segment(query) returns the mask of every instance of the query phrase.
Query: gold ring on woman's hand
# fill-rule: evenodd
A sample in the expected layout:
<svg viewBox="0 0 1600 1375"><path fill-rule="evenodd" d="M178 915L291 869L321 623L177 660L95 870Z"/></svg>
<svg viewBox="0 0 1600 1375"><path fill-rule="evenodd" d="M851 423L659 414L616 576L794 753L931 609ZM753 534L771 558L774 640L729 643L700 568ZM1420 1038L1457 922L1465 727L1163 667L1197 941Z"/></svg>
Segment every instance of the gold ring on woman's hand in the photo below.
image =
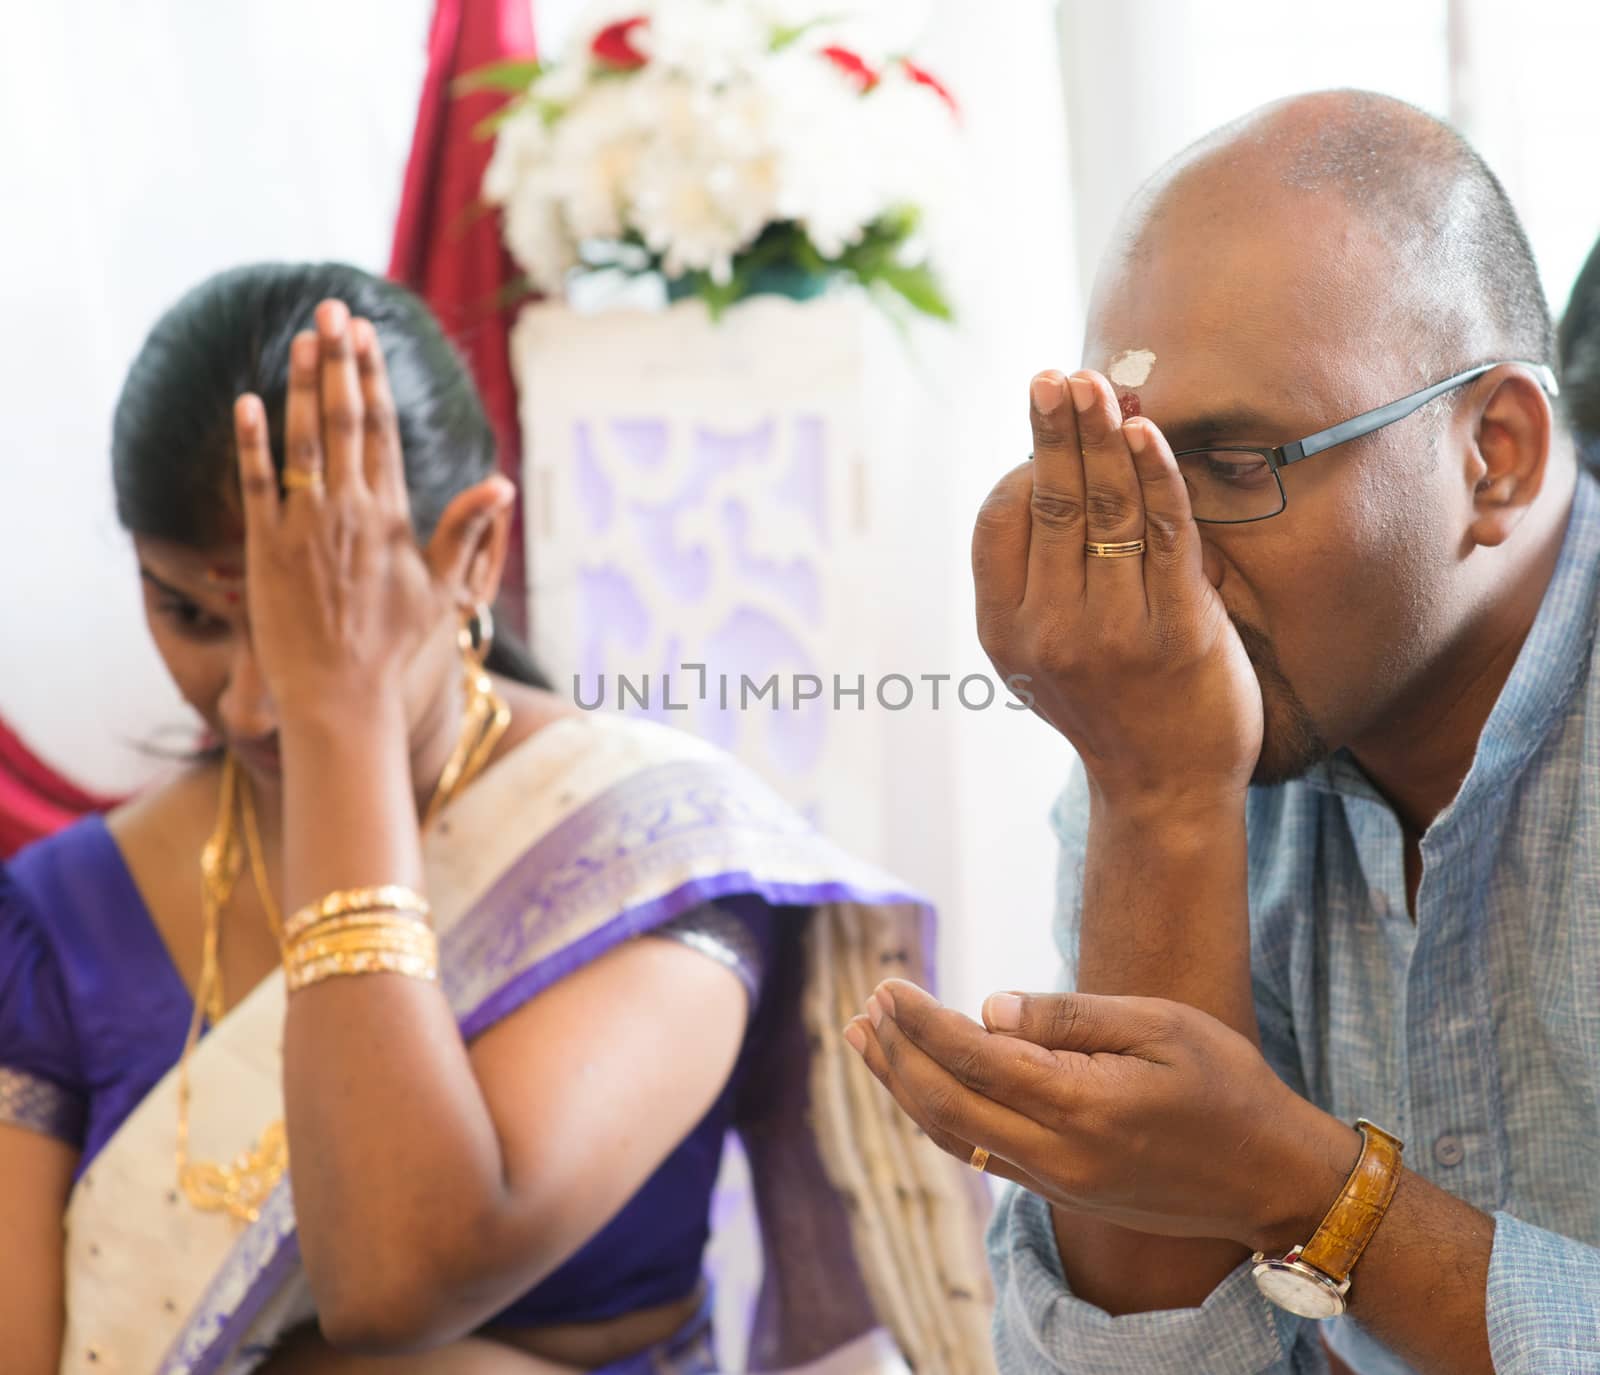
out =
<svg viewBox="0 0 1600 1375"><path fill-rule="evenodd" d="M976 1146L969 1160L970 1167L979 1172L983 1172L986 1168L991 1152L982 1146Z"/></svg>
<svg viewBox="0 0 1600 1375"><path fill-rule="evenodd" d="M1084 547L1086 553L1089 557L1112 559L1134 557L1144 553L1146 545L1143 539L1118 542L1086 542Z"/></svg>
<svg viewBox="0 0 1600 1375"><path fill-rule="evenodd" d="M320 468L306 469L286 467L282 474L282 484L285 491L308 490L321 491L324 487L324 477Z"/></svg>

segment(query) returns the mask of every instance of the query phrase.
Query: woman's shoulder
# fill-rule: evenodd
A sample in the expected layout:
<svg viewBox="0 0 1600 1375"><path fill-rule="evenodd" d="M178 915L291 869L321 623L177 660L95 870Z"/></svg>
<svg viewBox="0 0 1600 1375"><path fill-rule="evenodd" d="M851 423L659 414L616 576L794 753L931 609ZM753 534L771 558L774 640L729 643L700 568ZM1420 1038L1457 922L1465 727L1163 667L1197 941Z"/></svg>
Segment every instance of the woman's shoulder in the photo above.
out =
<svg viewBox="0 0 1600 1375"><path fill-rule="evenodd" d="M49 944L86 954L91 932L112 912L123 912L140 895L132 875L139 866L197 852L194 834L204 798L214 790L215 765L188 765L107 813L88 815L55 833L26 846L8 862L16 923L39 913Z"/></svg>
<svg viewBox="0 0 1600 1375"><path fill-rule="evenodd" d="M107 829L107 817L92 812L53 833L27 844L7 861L7 881L0 891L8 906L18 912L35 911L49 907L51 890L60 884L95 871L116 849Z"/></svg>
<svg viewBox="0 0 1600 1375"><path fill-rule="evenodd" d="M84 1107L83 1080L77 1034L59 958L42 915L12 867L0 866L0 1123L23 1126L77 1146L82 1140Z"/></svg>
<svg viewBox="0 0 1600 1375"><path fill-rule="evenodd" d="M15 952L23 947L34 947L44 943L44 933L36 901L21 877L18 855L0 865L0 971L15 967Z"/></svg>
<svg viewBox="0 0 1600 1375"><path fill-rule="evenodd" d="M106 826L117 837L170 826L174 820L194 813L209 801L214 805L220 774L220 758L204 757L182 763L106 813Z"/></svg>
<svg viewBox="0 0 1600 1375"><path fill-rule="evenodd" d="M589 714L553 691L501 678L496 680L496 687L511 709L512 719L499 752L504 753L531 738L548 727L564 721L583 719Z"/></svg>

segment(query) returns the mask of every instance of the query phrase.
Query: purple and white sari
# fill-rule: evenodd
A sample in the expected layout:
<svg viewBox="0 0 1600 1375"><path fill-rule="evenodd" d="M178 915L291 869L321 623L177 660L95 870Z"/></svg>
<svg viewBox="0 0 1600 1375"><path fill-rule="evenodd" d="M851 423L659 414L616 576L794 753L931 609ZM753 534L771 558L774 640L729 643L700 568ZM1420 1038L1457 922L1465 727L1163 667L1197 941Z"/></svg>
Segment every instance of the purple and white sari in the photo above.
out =
<svg viewBox="0 0 1600 1375"><path fill-rule="evenodd" d="M656 930L709 901L751 894L803 921L805 958L752 1096L735 1122L751 1165L766 1268L749 1349L751 1370L890 1371L909 1363L921 1375L971 1375L992 1369L988 1333L990 1290L980 1239L987 1196L979 1180L912 1129L837 1034L881 978L896 973L925 983L931 970L931 910L899 882L835 849L739 764L689 736L657 726L594 716L549 725L489 770L439 818L423 839L427 886L441 938L442 986L469 1042L553 983L624 941ZM242 1375L262 1363L280 1337L312 1317L287 1179L247 1229L179 1202L172 1186L176 1075L168 1072L80 1175L67 1209L68 1326L61 1375ZM195 1157L232 1160L282 1115L281 1044L285 987L276 975L261 984L203 1039L191 1066L194 1100L207 1106L192 1128ZM705 1369L705 1314L641 1367Z"/></svg>

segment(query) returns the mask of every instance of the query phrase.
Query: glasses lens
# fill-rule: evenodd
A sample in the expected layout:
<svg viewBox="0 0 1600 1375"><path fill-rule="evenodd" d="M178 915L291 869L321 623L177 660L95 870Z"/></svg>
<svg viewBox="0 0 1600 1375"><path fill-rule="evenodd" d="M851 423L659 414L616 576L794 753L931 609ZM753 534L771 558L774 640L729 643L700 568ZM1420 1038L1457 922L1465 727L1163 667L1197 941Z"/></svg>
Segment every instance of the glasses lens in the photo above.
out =
<svg viewBox="0 0 1600 1375"><path fill-rule="evenodd" d="M1274 515L1284 508L1284 499L1278 476L1265 457L1252 451L1233 449L1214 449L1187 452L1177 456L1178 466L1189 490L1193 514L1197 520L1220 522L1248 521Z"/></svg>

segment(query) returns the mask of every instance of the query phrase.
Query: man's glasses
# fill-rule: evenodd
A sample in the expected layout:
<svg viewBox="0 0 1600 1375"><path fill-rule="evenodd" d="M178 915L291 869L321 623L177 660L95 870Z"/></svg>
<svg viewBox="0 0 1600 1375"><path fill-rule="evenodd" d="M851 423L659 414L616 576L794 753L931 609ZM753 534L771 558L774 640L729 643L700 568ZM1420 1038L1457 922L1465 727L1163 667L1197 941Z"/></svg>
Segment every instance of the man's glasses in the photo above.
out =
<svg viewBox="0 0 1600 1375"><path fill-rule="evenodd" d="M1437 397L1507 363L1495 362L1474 367L1388 404L1346 420L1293 443L1275 447L1217 446L1179 451L1174 455L1189 490L1194 519L1206 523L1245 523L1269 518L1282 512L1287 505L1280 474L1283 467L1374 432L1408 416ZM1528 367L1552 399L1560 389L1549 366L1514 359L1510 365Z"/></svg>

